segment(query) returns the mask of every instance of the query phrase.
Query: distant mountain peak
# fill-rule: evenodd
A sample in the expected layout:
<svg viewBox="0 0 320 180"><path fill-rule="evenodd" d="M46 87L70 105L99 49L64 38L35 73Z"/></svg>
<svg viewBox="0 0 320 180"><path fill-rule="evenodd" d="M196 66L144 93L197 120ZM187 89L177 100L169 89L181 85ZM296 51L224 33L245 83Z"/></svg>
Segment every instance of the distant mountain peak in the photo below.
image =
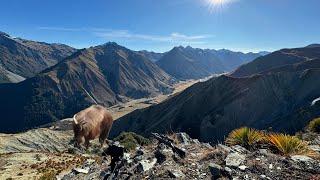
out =
<svg viewBox="0 0 320 180"><path fill-rule="evenodd" d="M180 51L184 50L184 47L182 46L178 46L174 47L171 51L176 52L176 51ZM170 51L169 50L169 52L170 52Z"/></svg>
<svg viewBox="0 0 320 180"><path fill-rule="evenodd" d="M120 47L124 48L124 47L120 45L115 42L108 42L106 43L105 43L101 45L96 46L94 47L99 47L114 48L120 48Z"/></svg>
<svg viewBox="0 0 320 180"><path fill-rule="evenodd" d="M3 36L10 37L10 35L4 32L0 31L0 36Z"/></svg>
<svg viewBox="0 0 320 180"><path fill-rule="evenodd" d="M314 43L316 44L311 44L305 47L308 48L315 48L320 47L320 44L318 44Z"/></svg>

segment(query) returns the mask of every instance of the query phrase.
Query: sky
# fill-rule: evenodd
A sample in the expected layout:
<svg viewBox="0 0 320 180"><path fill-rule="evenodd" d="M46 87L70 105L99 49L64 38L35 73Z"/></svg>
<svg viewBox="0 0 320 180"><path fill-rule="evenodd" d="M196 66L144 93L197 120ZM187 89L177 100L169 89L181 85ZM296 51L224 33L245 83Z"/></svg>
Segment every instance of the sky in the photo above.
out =
<svg viewBox="0 0 320 180"><path fill-rule="evenodd" d="M174 46L189 46L201 48L220 49L224 48L243 52L272 51L284 48L300 47L315 43L320 43L320 0L314 0L50 0L2 0L0 8L0 30L16 37L52 43L63 43L78 48L84 48L101 44L112 41L134 50L148 50L158 52L168 51Z"/></svg>

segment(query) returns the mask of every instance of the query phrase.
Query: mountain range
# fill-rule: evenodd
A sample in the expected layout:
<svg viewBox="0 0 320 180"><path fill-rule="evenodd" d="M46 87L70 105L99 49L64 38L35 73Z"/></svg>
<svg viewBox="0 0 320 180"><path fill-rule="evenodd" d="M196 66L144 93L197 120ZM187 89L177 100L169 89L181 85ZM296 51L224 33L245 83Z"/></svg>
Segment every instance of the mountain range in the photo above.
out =
<svg viewBox="0 0 320 180"><path fill-rule="evenodd" d="M112 42L101 45L79 50L62 44L39 42L12 37L4 33L0 33L0 101L5 103L0 103L0 111L2 115L0 132L15 132L35 127L71 116L75 113L95 103L103 105L107 107L134 99L149 97L153 97L160 94L167 94L172 92L172 86L177 80L188 79L197 79L209 76L215 73L230 71L239 65L266 54L267 53L244 53L225 50L213 50L179 46L166 53L159 53L144 51L133 51ZM298 68L310 65L302 65Z"/></svg>
<svg viewBox="0 0 320 180"><path fill-rule="evenodd" d="M139 53L145 56L153 62L155 62L161 59L166 53L159 53L151 51L141 50L143 51L136 51Z"/></svg>
<svg viewBox="0 0 320 180"><path fill-rule="evenodd" d="M0 83L4 83L19 82L27 78L32 77L43 70L49 67L54 65L62 60L76 51L76 49L66 45L53 43L53 44L22 39L20 38L14 38L7 34L0 31Z"/></svg>
<svg viewBox="0 0 320 180"><path fill-rule="evenodd" d="M185 47L180 46L174 48L170 51L165 53L162 57L158 57L158 60L156 61L157 65L167 72L169 74L177 79L183 80L186 79L197 79L206 77L211 75L220 73L229 72L233 70L237 67L243 64L251 61L260 56L267 54L267 52L255 53L249 53L235 52L228 50L224 49L220 50L206 49L193 48L189 46ZM148 52L146 56L152 56Z"/></svg>
<svg viewBox="0 0 320 180"><path fill-rule="evenodd" d="M172 78L152 62L140 54L118 45L115 43L107 43L102 45L80 50L60 62L54 66L50 67L33 77L19 83L4 84L0 84L0 101L5 103L1 103L0 108L2 114L0 132L12 132L30 128L61 119L65 117L70 117L75 113L96 102L107 107L126 100L130 98L152 97L160 93L168 93L172 91L170 85L172 82Z"/></svg>
<svg viewBox="0 0 320 180"><path fill-rule="evenodd" d="M171 132L186 132L195 138L209 142L215 142L223 140L225 135L234 129L243 126L265 129L271 128L275 131L290 133L294 133L305 127L308 121L320 115L320 103L312 103L316 99L320 97L320 56L318 47L309 47L293 49L288 49L277 51L266 56L260 57L252 62L242 66L233 73L229 75L224 75L213 78L205 82L198 83L162 103L143 109L137 110L117 120L114 124L111 134L113 136L118 134L123 131L131 131L148 136L152 132L170 133Z"/></svg>

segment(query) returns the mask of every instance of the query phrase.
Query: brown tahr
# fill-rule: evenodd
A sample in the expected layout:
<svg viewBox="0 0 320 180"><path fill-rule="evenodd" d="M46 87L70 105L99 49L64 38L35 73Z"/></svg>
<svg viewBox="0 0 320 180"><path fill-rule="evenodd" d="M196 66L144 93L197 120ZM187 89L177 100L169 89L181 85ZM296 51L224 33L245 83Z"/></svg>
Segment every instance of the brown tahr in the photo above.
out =
<svg viewBox="0 0 320 180"><path fill-rule="evenodd" d="M86 148L88 148L90 144L90 140L96 139L98 136L102 148L104 142L108 137L109 133L113 123L113 119L111 115L107 110L105 107L98 105L92 105L92 106L88 108L81 111L74 115L73 120L73 128L74 132L75 144L76 146L80 146L84 141L85 143Z"/></svg>

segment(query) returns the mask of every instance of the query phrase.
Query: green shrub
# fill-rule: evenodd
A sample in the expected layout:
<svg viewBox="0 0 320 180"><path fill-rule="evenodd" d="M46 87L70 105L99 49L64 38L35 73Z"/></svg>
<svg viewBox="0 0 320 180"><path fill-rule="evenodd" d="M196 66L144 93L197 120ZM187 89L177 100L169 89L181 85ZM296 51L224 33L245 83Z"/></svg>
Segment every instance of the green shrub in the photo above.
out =
<svg viewBox="0 0 320 180"><path fill-rule="evenodd" d="M320 118L317 118L313 120L309 123L308 128L309 130L313 132L320 133Z"/></svg>
<svg viewBox="0 0 320 180"><path fill-rule="evenodd" d="M144 137L132 132L122 132L118 137L114 138L115 141L119 141L120 144L123 145L127 152L128 151L135 149L137 146L138 145L142 146L146 145L150 143L150 140Z"/></svg>
<svg viewBox="0 0 320 180"><path fill-rule="evenodd" d="M243 128L236 129L231 132L228 136L226 140L226 144L231 145L240 145L242 146L250 149L253 148L252 146L257 144L258 143L263 141L265 137L264 133L258 130L246 127L241 127Z"/></svg>
<svg viewBox="0 0 320 180"><path fill-rule="evenodd" d="M284 134L278 134L274 133L267 136L267 139L270 144L277 149L278 153L279 152L283 155L289 155L304 154L306 155L310 153L311 152L308 148L307 144L303 141L301 140L297 137Z"/></svg>

